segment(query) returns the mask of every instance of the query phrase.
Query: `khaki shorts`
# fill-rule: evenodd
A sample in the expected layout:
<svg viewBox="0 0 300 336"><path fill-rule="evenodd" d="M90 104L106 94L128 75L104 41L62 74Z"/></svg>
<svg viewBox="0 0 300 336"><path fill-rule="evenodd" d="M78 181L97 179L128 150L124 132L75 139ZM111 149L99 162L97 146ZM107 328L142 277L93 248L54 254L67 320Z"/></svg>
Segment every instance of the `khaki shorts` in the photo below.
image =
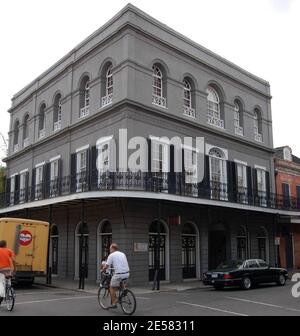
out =
<svg viewBox="0 0 300 336"><path fill-rule="evenodd" d="M129 278L130 273L125 273L127 274L116 274L112 276L111 281L110 283L111 287L115 288L119 287L122 280Z"/></svg>

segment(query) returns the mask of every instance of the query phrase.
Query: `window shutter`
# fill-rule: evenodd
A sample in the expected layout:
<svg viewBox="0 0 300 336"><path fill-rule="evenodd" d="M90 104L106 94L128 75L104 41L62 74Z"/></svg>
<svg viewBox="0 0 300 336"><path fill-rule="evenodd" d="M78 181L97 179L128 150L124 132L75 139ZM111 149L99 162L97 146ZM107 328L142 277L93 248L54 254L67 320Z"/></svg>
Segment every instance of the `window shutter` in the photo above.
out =
<svg viewBox="0 0 300 336"><path fill-rule="evenodd" d="M229 201L236 202L237 200L237 186L236 167L236 163L232 161L227 161L227 181L228 185L227 187L228 193L228 197Z"/></svg>
<svg viewBox="0 0 300 336"><path fill-rule="evenodd" d="M255 169L253 169L253 186L254 194L257 194L258 189L257 176L257 170Z"/></svg>
<svg viewBox="0 0 300 336"><path fill-rule="evenodd" d="M70 185L71 192L75 192L76 190L77 172L77 166L76 168L77 162L77 153L73 153L72 155L71 153L70 164L70 171L71 175L70 177L71 187Z"/></svg>
<svg viewBox="0 0 300 336"><path fill-rule="evenodd" d="M14 196L15 200L15 204L18 204L19 202L19 198L20 186L20 182L19 184L20 177L19 175L15 175L15 192Z"/></svg>
<svg viewBox="0 0 300 336"><path fill-rule="evenodd" d="M62 165L63 163L61 157L58 161L58 187L57 185L58 189L58 195L61 195L62 190L63 176Z"/></svg>
<svg viewBox="0 0 300 336"><path fill-rule="evenodd" d="M90 149L89 147L86 151L86 171L84 177L85 186L86 186L84 191L88 191L90 186L90 180L91 166L90 157L91 157L90 153Z"/></svg>
<svg viewBox="0 0 300 336"><path fill-rule="evenodd" d="M204 157L204 174L203 181L198 184L198 193L199 197L206 198L210 198L210 176L209 157L210 156L206 155Z"/></svg>
<svg viewBox="0 0 300 336"><path fill-rule="evenodd" d="M176 192L176 176L174 170L174 145L170 145L170 171L168 174L168 192L172 194L175 194Z"/></svg>
<svg viewBox="0 0 300 336"><path fill-rule="evenodd" d="M95 190L97 186L97 150L96 146L92 146L90 149L90 170L89 174L90 180L89 184L90 186L90 190Z"/></svg>
<svg viewBox="0 0 300 336"><path fill-rule="evenodd" d="M248 203L252 203L253 196L252 183L252 168L250 167L248 165L246 169L247 173L247 185L248 199Z"/></svg>
<svg viewBox="0 0 300 336"><path fill-rule="evenodd" d="M28 202L29 190L29 172L26 172L25 179L25 202Z"/></svg>
<svg viewBox="0 0 300 336"><path fill-rule="evenodd" d="M147 139L148 145L148 171L146 181L146 190L150 191L153 190L153 184L151 170L152 172L152 164L151 159L152 161L151 144L151 139L149 138Z"/></svg>
<svg viewBox="0 0 300 336"><path fill-rule="evenodd" d="M11 178L7 178L6 181L5 195L6 197L6 205L9 206L10 204L10 195L11 189L10 191L11 185Z"/></svg>
<svg viewBox="0 0 300 336"><path fill-rule="evenodd" d="M270 190L271 192L270 187L270 175L268 171L266 171L265 173L266 177L265 175L266 181L266 196L267 204L271 203L270 202Z"/></svg>
<svg viewBox="0 0 300 336"><path fill-rule="evenodd" d="M50 181L51 179L51 173L50 171L51 167L51 163L46 163L43 168L43 179L44 197L46 198L50 196L50 186L51 188L53 187L52 184L54 181ZM53 182L51 183L49 182Z"/></svg>
<svg viewBox="0 0 300 336"><path fill-rule="evenodd" d="M36 168L33 168L32 172L32 176L31 191L31 200L33 201L35 198L35 193L36 177Z"/></svg>
<svg viewBox="0 0 300 336"><path fill-rule="evenodd" d="M181 189L180 191L182 195L182 190L184 193L185 187L185 164L184 149L182 149L182 165L181 180L180 187L181 185Z"/></svg>

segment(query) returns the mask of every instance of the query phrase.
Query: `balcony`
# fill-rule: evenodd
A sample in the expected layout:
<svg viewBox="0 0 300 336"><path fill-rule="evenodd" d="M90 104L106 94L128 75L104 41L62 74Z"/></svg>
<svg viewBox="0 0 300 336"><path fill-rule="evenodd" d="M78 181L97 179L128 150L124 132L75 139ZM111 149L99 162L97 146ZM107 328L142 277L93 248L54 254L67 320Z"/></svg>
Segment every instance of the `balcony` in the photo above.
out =
<svg viewBox="0 0 300 336"><path fill-rule="evenodd" d="M255 139L255 141L260 142L262 142L262 135L258 133L255 133L254 137Z"/></svg>
<svg viewBox="0 0 300 336"><path fill-rule="evenodd" d="M19 148L18 144L15 144L13 148L13 151L14 153L18 151L19 149Z"/></svg>
<svg viewBox="0 0 300 336"><path fill-rule="evenodd" d="M243 136L243 127L239 126L235 126L235 134L241 136Z"/></svg>
<svg viewBox="0 0 300 336"><path fill-rule="evenodd" d="M45 129L41 129L39 132L39 137L40 139L45 137Z"/></svg>
<svg viewBox="0 0 300 336"><path fill-rule="evenodd" d="M208 124L219 128L223 128L224 130L224 120L221 119L215 116L209 111L208 115L208 119L207 120Z"/></svg>
<svg viewBox="0 0 300 336"><path fill-rule="evenodd" d="M83 118L89 115L89 105L86 106L80 109L80 114L79 118Z"/></svg>
<svg viewBox="0 0 300 336"><path fill-rule="evenodd" d="M193 118L197 117L195 115L195 109L192 108L187 106L184 106L184 108L183 115Z"/></svg>
<svg viewBox="0 0 300 336"><path fill-rule="evenodd" d="M28 146L29 146L29 138L27 138L23 140L23 148L24 148Z"/></svg>
<svg viewBox="0 0 300 336"><path fill-rule="evenodd" d="M134 191L154 193L165 193L179 196L211 200L222 202L229 202L247 206L249 205L262 208L266 208L295 211L300 211L300 200L293 197L285 197L271 193L260 191L255 191L240 187L234 188L227 184L216 181L207 181L200 184L194 183L186 183L186 174L182 173L155 173L133 172L117 172L113 173L109 172L100 173L96 170L89 173L84 172L74 175L57 178L51 181L39 183L38 185L30 186L17 192L0 193L0 208L4 208L22 203L35 202L41 200L70 195L83 192L104 191Z"/></svg>
<svg viewBox="0 0 300 336"><path fill-rule="evenodd" d="M154 95L152 95L152 104L165 108L167 107L167 102L166 98L160 96Z"/></svg>
<svg viewBox="0 0 300 336"><path fill-rule="evenodd" d="M112 104L113 100L113 94L111 94L113 93L109 94L104 97L102 97L101 102L101 107L104 107L109 105Z"/></svg>
<svg viewBox="0 0 300 336"><path fill-rule="evenodd" d="M59 131L61 128L61 120L57 120L59 121L54 122L54 132Z"/></svg>

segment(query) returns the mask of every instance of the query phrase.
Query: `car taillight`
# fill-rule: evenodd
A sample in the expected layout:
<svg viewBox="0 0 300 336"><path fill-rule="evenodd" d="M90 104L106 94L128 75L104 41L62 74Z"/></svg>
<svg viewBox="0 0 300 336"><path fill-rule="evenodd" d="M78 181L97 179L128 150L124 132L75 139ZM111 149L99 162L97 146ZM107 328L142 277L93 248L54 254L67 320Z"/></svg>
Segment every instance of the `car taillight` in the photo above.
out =
<svg viewBox="0 0 300 336"><path fill-rule="evenodd" d="M224 279L231 279L234 277L232 275L228 274L224 274Z"/></svg>

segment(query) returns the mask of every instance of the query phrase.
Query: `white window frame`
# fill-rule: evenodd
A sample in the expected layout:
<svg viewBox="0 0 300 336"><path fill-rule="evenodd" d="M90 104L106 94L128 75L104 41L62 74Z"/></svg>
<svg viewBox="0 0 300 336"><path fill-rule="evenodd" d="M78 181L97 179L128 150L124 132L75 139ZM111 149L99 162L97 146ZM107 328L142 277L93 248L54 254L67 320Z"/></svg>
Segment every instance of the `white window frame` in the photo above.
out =
<svg viewBox="0 0 300 336"><path fill-rule="evenodd" d="M253 113L254 119L254 137L256 141L261 142L263 141L262 136L262 135L259 131L259 118L258 114L260 114L260 112L257 112L255 109L254 111L254 115Z"/></svg>
<svg viewBox="0 0 300 336"><path fill-rule="evenodd" d="M239 103L235 101L234 104L234 122L235 134L243 136L243 126L242 128L240 120L241 118L241 109Z"/></svg>
<svg viewBox="0 0 300 336"><path fill-rule="evenodd" d="M15 173L10 176L10 204L11 206L14 205L15 201L15 192L16 194L15 187L15 177L19 174Z"/></svg>
<svg viewBox="0 0 300 336"><path fill-rule="evenodd" d="M184 149L184 153L189 153L189 155L184 157L185 180L187 192L193 196L197 197L198 195L198 186L197 171L198 167L197 162L197 155L200 151L198 149L193 147L187 146L183 144L181 149Z"/></svg>
<svg viewBox="0 0 300 336"><path fill-rule="evenodd" d="M20 185L19 196L19 201L20 203L24 203L25 199L25 197L21 197L21 190L24 190L26 187L26 175L28 171L28 169L24 169L26 170L22 170L19 174L20 178L20 183L19 181Z"/></svg>
<svg viewBox="0 0 300 336"><path fill-rule="evenodd" d="M36 170L35 183L35 200L40 199L40 190L38 189L38 185L39 186L43 183L44 179L44 168L45 162L41 162L43 163L40 163L35 166Z"/></svg>
<svg viewBox="0 0 300 336"><path fill-rule="evenodd" d="M206 91L207 93L207 98L208 118L208 124L221 128L224 128L224 121L221 116L221 112L220 99L218 92L212 87L208 86Z"/></svg>
<svg viewBox="0 0 300 336"><path fill-rule="evenodd" d="M98 181L98 186L104 187L105 188L110 182L109 172L111 171L114 165L113 164L114 157L112 143L113 135L105 137L99 139L96 143L97 155L97 159ZM104 158L106 158L106 162L104 165L103 159L103 155L108 155ZM103 148L107 145L107 150L103 152Z"/></svg>
<svg viewBox="0 0 300 336"><path fill-rule="evenodd" d="M86 145L76 150L76 192L81 192L82 190L82 184L78 178L79 174L87 174L87 170L88 164L87 159L88 161L87 150L89 149L89 145ZM83 153L85 156L85 165L82 165Z"/></svg>

